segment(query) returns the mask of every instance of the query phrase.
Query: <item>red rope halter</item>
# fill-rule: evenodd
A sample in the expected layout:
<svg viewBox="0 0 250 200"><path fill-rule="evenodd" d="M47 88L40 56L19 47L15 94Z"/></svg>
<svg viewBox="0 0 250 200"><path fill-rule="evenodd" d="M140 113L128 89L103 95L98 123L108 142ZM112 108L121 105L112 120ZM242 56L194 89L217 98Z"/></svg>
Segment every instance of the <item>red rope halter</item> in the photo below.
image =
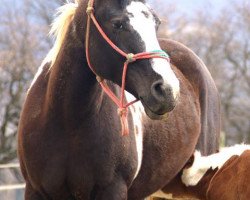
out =
<svg viewBox="0 0 250 200"><path fill-rule="evenodd" d="M169 63L169 57L165 52L161 50L157 50L152 52L144 52L136 54L128 53L128 54L123 51L114 44L105 33L97 21L93 13L94 9L93 7L94 3L94 0L89 0L88 5L86 12L88 16L87 20L86 37L86 47L85 45L86 51L86 56L88 64L93 73L96 75L97 80L100 84L102 88L105 92L112 100L118 107L118 114L120 117L122 129L122 135L128 135L129 133L128 120L127 122L128 107L134 103L138 101L138 98L133 101L126 104L124 101L125 97L125 90L126 76L127 70L129 63L135 62L137 60L144 59L159 58L166 59ZM90 26L91 20L92 20L94 24L106 42L116 51L124 57L127 59L124 63L122 78L121 94L120 99L115 95L107 85L104 79L97 75L97 74L92 66L90 61L89 50L89 46Z"/></svg>

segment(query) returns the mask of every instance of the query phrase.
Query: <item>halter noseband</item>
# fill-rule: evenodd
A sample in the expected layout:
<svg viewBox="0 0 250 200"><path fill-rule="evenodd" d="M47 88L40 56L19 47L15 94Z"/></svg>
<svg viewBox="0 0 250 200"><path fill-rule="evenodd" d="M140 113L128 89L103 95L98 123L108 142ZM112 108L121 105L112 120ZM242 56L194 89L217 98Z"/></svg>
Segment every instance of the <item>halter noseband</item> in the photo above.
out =
<svg viewBox="0 0 250 200"><path fill-rule="evenodd" d="M112 100L118 107L118 114L120 117L122 129L122 135L128 135L129 133L128 120L127 122L128 108L129 106L138 101L138 99L135 99L135 100L128 103L124 103L125 95L125 87L127 68L129 64L138 60L144 59L159 58L164 59L170 62L170 61L169 57L167 53L161 50L157 50L150 52L144 52L136 54L128 53L128 54L123 51L113 43L105 33L97 21L94 15L94 0L89 0L88 5L86 12L88 17L87 19L86 36L85 40L86 46L85 45L86 51L86 56L89 67L96 76L97 81L99 82L101 86L104 91ZM121 94L120 99L114 94L108 86L106 82L102 77L98 76L91 64L90 60L89 51L89 45L90 27L91 19L99 32L106 42L116 51L126 59L124 63L122 78Z"/></svg>

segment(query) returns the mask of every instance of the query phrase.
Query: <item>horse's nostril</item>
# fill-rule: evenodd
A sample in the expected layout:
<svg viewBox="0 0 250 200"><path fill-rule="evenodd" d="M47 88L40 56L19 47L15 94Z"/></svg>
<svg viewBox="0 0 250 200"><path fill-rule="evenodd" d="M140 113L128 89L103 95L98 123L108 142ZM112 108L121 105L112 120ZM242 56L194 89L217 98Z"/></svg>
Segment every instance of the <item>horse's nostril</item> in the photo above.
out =
<svg viewBox="0 0 250 200"><path fill-rule="evenodd" d="M154 93L161 96L163 95L163 82L162 81L158 81L154 83L153 83L152 87L153 93Z"/></svg>
<svg viewBox="0 0 250 200"><path fill-rule="evenodd" d="M162 101L166 101L166 98L169 98L170 95L172 95L172 91L171 87L168 87L170 86L164 84L163 80L160 80L156 81L152 84L151 89L152 94L157 100Z"/></svg>

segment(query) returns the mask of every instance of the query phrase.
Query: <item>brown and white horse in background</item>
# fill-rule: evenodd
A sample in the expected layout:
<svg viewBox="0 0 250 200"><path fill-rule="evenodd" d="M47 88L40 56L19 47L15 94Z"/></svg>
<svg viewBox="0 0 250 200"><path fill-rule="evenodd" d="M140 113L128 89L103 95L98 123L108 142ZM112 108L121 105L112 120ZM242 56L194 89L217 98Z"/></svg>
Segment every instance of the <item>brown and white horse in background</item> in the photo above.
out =
<svg viewBox="0 0 250 200"><path fill-rule="evenodd" d="M190 160L180 173L168 184L156 193L151 196L156 197L165 199L186 199L215 200L250 200L250 175L249 171L250 167L250 145L241 144L230 147L221 148L219 152L208 156L201 156L200 152L196 151Z"/></svg>

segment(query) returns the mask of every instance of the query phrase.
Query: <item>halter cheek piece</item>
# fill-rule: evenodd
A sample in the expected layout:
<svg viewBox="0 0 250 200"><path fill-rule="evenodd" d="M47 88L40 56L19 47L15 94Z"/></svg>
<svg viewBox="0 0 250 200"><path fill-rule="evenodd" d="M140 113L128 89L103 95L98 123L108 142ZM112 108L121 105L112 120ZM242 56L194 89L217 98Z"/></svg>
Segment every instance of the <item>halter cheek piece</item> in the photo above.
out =
<svg viewBox="0 0 250 200"><path fill-rule="evenodd" d="M157 50L149 52L144 52L136 54L128 53L128 54L123 51L112 42L108 37L100 26L96 19L94 15L94 0L89 0L88 5L86 12L88 16L87 20L86 35L85 41L86 43L86 56L89 67L96 76L97 81L99 82L101 86L104 91L112 100L118 107L118 114L120 117L122 129L122 135L127 135L129 134L129 130L127 118L128 112L128 107L134 103L138 101L138 99L126 104L124 101L125 97L125 87L127 68L129 64L130 63L135 62L138 60L144 59L159 58L164 59L170 62L170 61L169 57L167 53L161 50ZM113 93L107 85L105 80L102 77L98 76L91 64L90 60L89 51L89 45L90 27L91 19L94 24L105 41L116 51L124 57L127 59L124 63L122 78L121 94L120 99Z"/></svg>

